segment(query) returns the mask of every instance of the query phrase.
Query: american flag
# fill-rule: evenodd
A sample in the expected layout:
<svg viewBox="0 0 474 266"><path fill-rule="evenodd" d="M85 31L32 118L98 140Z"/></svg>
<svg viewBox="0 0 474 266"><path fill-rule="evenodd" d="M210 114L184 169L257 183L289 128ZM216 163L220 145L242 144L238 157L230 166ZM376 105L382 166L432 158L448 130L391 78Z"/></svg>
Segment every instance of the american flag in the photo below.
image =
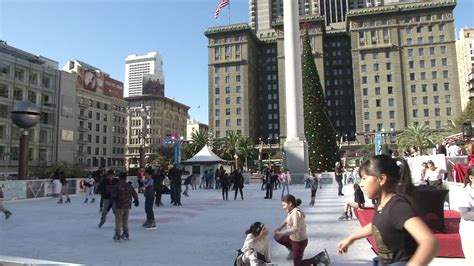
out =
<svg viewBox="0 0 474 266"><path fill-rule="evenodd" d="M229 0L220 0L220 2L215 12L214 17L217 19L222 8L223 8L228 5L229 5Z"/></svg>

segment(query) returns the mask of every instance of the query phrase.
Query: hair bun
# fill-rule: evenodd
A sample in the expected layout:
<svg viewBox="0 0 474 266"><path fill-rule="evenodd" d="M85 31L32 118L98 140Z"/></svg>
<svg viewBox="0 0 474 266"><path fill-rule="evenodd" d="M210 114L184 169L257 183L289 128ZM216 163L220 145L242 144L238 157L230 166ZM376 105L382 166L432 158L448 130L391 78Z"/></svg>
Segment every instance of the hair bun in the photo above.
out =
<svg viewBox="0 0 474 266"><path fill-rule="evenodd" d="M301 199L297 198L299 199L296 199L295 204L296 202L296 206L295 207L299 206L299 204L300 206L302 202Z"/></svg>

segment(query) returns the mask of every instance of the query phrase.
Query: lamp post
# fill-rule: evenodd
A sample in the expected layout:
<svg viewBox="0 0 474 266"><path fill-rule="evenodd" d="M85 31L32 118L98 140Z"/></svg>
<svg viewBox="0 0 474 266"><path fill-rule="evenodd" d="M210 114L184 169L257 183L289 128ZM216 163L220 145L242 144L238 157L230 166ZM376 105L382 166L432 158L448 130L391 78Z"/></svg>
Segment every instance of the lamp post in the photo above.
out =
<svg viewBox="0 0 474 266"><path fill-rule="evenodd" d="M238 167L238 155L236 154L234 154L235 164L235 168L237 171Z"/></svg>
<svg viewBox="0 0 474 266"><path fill-rule="evenodd" d="M40 119L40 111L38 107L34 104L30 102L26 101L22 101L15 104L14 109L11 113L12 121L15 125L21 128L20 144L19 151L19 157L18 176L20 180L25 180L28 176L28 151L29 153L28 145L28 129L32 127L38 123Z"/></svg>
<svg viewBox="0 0 474 266"><path fill-rule="evenodd" d="M140 111L140 115L142 119L142 126L141 139L140 152L139 150L140 156L140 168L144 168L146 163L145 149L146 131L146 127L147 115L146 110L143 106Z"/></svg>
<svg viewBox="0 0 474 266"><path fill-rule="evenodd" d="M271 156L271 141L270 143L271 138L269 137L266 139L268 140L269 150L268 156L269 160L269 167L273 166L272 165Z"/></svg>

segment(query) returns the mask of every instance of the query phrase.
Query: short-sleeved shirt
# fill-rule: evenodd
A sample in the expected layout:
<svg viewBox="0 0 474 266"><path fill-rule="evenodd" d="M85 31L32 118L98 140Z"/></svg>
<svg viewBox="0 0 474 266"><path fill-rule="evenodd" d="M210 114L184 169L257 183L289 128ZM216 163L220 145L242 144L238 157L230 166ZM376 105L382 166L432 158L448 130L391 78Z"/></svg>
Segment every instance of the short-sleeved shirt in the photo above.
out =
<svg viewBox="0 0 474 266"><path fill-rule="evenodd" d="M394 195L387 203L381 211L377 211L378 207L378 203L375 207L375 211L372 223L372 235L376 241L380 257L384 263L388 264L401 261L408 261L414 254L418 245L411 235L404 229L404 223L409 219L417 216L413 207L406 197L399 195Z"/></svg>
<svg viewBox="0 0 474 266"><path fill-rule="evenodd" d="M459 203L459 208L467 208L470 212L474 211L474 190L471 186L467 185L463 190L463 194ZM461 219L460 224L460 233L467 236L468 235L472 237L474 240L474 221L468 221L464 219Z"/></svg>

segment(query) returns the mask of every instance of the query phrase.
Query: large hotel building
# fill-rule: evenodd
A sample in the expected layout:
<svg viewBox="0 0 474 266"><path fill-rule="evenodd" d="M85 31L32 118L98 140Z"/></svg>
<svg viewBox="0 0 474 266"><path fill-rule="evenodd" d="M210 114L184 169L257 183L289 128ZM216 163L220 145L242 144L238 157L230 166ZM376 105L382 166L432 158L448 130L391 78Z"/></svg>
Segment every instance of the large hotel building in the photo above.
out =
<svg viewBox="0 0 474 266"><path fill-rule="evenodd" d="M433 129L441 129L461 111L455 43L453 11L456 4L454 0L409 1L397 0L309 0L299 1L301 28L308 30L316 64L325 93L328 116L338 135L346 140L370 141L367 136L379 131L396 132L404 129L410 125L426 125ZM286 131L282 0L249 0L249 23L209 28L205 33L208 39L209 67L209 126L215 137L224 137L227 130L239 131L256 141L260 139L266 143L278 143Z"/></svg>

